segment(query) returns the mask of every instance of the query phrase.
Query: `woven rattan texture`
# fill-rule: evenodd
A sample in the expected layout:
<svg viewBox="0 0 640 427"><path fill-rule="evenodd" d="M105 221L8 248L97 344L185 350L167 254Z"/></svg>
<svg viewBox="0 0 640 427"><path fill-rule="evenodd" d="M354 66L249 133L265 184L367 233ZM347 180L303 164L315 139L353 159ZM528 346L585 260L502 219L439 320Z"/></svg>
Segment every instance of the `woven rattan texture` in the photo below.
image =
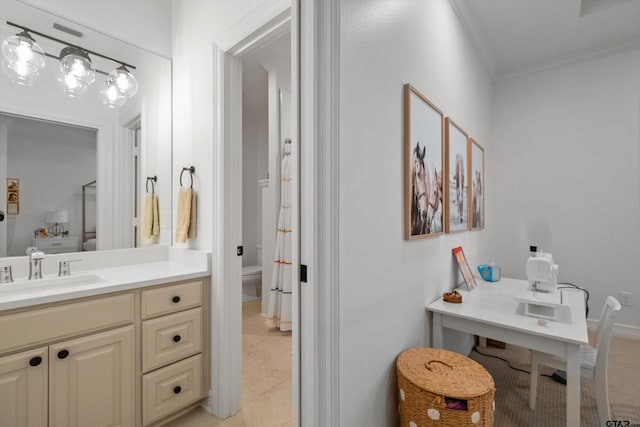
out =
<svg viewBox="0 0 640 427"><path fill-rule="evenodd" d="M495 385L491 376L480 364L462 355L444 350L425 348L416 348L404 351L397 359L397 365L401 426L411 427L435 425L446 426L493 426L495 403ZM466 410L448 409L446 401L447 397L466 401Z"/></svg>

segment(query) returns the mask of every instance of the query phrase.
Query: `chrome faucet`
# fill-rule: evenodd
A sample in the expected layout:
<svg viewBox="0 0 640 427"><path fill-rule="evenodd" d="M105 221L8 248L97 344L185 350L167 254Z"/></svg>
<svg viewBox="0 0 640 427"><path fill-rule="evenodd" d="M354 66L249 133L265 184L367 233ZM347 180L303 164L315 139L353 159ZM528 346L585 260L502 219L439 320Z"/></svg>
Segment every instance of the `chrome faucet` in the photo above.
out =
<svg viewBox="0 0 640 427"><path fill-rule="evenodd" d="M40 250L36 247L27 247L26 253L29 257L29 273L28 280L42 279L41 264L44 257L44 252Z"/></svg>
<svg viewBox="0 0 640 427"><path fill-rule="evenodd" d="M0 268L0 284L4 284L13 282L12 271L12 267L10 266L7 266Z"/></svg>

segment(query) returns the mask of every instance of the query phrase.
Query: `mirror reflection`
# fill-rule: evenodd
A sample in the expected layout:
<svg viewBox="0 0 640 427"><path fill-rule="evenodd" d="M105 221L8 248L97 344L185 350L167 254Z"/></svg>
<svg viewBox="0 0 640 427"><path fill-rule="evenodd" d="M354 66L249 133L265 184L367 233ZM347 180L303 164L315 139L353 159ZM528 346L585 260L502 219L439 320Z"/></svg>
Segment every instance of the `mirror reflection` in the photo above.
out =
<svg viewBox="0 0 640 427"><path fill-rule="evenodd" d="M11 73L0 73L0 196L4 201L5 221L0 222L0 256L23 256L27 247L35 245L49 253L110 249L171 244L171 61L25 4L6 2L0 24L0 41L24 31L7 21L53 37L51 39L30 34L48 56L33 85L17 84ZM96 70L95 81L82 93L72 97L60 73L59 53L65 49L65 44L58 41L80 45L85 49L130 65L138 87L134 96L115 95L116 103L105 102L105 92L119 64L97 55L88 55ZM148 189L159 200L155 218L143 218L142 212ZM154 221L156 226L152 235L142 232L146 221ZM76 39L62 27L83 34ZM153 186L145 185L148 177L156 177Z"/></svg>

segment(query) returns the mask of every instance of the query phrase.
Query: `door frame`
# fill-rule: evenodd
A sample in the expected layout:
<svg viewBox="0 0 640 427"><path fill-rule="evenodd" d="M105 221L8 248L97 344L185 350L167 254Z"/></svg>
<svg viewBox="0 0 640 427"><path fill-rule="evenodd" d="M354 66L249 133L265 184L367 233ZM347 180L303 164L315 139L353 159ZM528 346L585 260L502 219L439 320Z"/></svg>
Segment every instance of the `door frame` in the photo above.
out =
<svg viewBox="0 0 640 427"><path fill-rule="evenodd" d="M273 4L264 4L238 24L232 33L222 35L213 48L215 80L213 95L218 113L214 119L215 137L219 142L214 157L214 217L221 219L215 228L212 281L222 284L215 287L221 290L216 297L218 304L212 308L211 387L208 400L204 405L206 410L222 419L231 416L240 409L242 382L242 308L241 280L242 258L236 254L236 248L242 245L242 219L237 213L242 211L242 57L256 50L290 30L294 39L294 33L291 24L291 9L280 10ZM299 403L299 373L298 364L299 356L294 339L292 356L292 406L296 413ZM292 251L293 258L294 284L297 280L298 250L294 241ZM294 285L294 306L293 333L294 337L300 328L296 325L297 299L297 290ZM292 199L292 216L297 218L297 201ZM297 194L295 179L293 174L293 192ZM296 150L294 143L291 151ZM295 60L292 54L292 65Z"/></svg>
<svg viewBox="0 0 640 427"><path fill-rule="evenodd" d="M292 400L294 425L311 426L339 425L339 136L340 0L291 0L292 60L291 93L294 104L292 119L292 162L293 166L292 229L300 231L292 243L294 357L292 377ZM219 218L214 234L213 281L219 281L221 313L212 313L212 386L207 409L223 419L233 414L239 409L241 389L241 263L235 253L235 245L241 245L241 222L233 220L234 208L241 207L241 177L237 175L241 158L241 104L241 65L231 52L240 52L232 48L239 43L232 43L224 52L214 46L214 66L216 82L213 93L216 103L214 173L214 217ZM255 47L264 39L255 32L241 40ZM301 283L299 279L299 264L307 265L307 283Z"/></svg>

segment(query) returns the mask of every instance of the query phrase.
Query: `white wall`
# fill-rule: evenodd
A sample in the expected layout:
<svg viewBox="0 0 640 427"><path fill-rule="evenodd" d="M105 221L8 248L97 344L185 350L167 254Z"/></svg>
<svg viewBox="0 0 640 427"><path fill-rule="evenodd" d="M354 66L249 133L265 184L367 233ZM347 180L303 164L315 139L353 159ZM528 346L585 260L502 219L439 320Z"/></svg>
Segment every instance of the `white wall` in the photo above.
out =
<svg viewBox="0 0 640 427"><path fill-rule="evenodd" d="M489 172L487 216L501 226L492 228L490 240L498 262L503 266L503 276L526 278L524 270L530 244L536 244L544 250L552 253L559 266L559 280L585 287L591 293L589 318L596 320L607 295L618 297L621 290L633 292L633 307L624 307L615 321L640 328L640 291L637 250L640 233L640 135L640 50L621 52L501 82L496 86L492 142L487 155L493 160Z"/></svg>
<svg viewBox="0 0 640 427"><path fill-rule="evenodd" d="M171 58L171 31L169 31L171 24L171 0L94 0L90 2L82 0L19 0L21 1L62 17L72 22L80 24L126 42L130 44L150 51L167 58ZM144 25L140 24L144 19Z"/></svg>
<svg viewBox="0 0 640 427"><path fill-rule="evenodd" d="M217 72L213 65L214 47L211 33L212 29L207 23L208 17L216 12L214 5L203 2L173 2L173 170L175 175L173 200L177 200L179 183L178 179L183 167L195 166L196 170L193 187L198 194L198 211L197 238L187 242L188 247L205 250L212 250L213 190L208 186L212 183L214 154L214 132L218 131L214 126L214 83ZM187 171L183 177L189 183ZM176 208L174 203L174 219Z"/></svg>
<svg viewBox="0 0 640 427"><path fill-rule="evenodd" d="M405 241L403 231L403 164L402 89L404 83L411 83L486 148L491 146L490 136L492 85L489 75L461 27L448 1L341 1L340 10L340 139L339 230L340 242L339 289L339 314L340 426L385 426L397 424L397 393L395 361L399 353L410 347L429 345L431 328L424 306L461 281L451 255L451 248L462 245L472 267L491 260L487 239L497 222L488 215L485 230L440 236L418 241ZM470 342L464 339L450 345L468 351ZM489 169L494 161L487 155L486 165ZM488 195L485 203L489 206L493 202ZM487 188L495 184L488 179Z"/></svg>
<svg viewBox="0 0 640 427"><path fill-rule="evenodd" d="M71 236L77 236L81 241L82 221L82 185L94 180L96 176L96 130L86 129L33 120L14 118L9 126L7 150L7 177L19 178L20 190L20 210L18 215L7 216L7 256L23 256L27 247L32 246L33 233L36 228L49 227L44 221L45 212L49 210L67 210L70 223L63 225Z"/></svg>
<svg viewBox="0 0 640 427"><path fill-rule="evenodd" d="M244 247L243 266L260 264L257 258L256 245L261 243L261 230L262 218L259 200L262 196L258 181L267 177L268 149L268 117L266 104L264 110L258 111L243 110L243 162L242 166L243 174L243 207L242 242ZM265 85L264 91L268 90Z"/></svg>

